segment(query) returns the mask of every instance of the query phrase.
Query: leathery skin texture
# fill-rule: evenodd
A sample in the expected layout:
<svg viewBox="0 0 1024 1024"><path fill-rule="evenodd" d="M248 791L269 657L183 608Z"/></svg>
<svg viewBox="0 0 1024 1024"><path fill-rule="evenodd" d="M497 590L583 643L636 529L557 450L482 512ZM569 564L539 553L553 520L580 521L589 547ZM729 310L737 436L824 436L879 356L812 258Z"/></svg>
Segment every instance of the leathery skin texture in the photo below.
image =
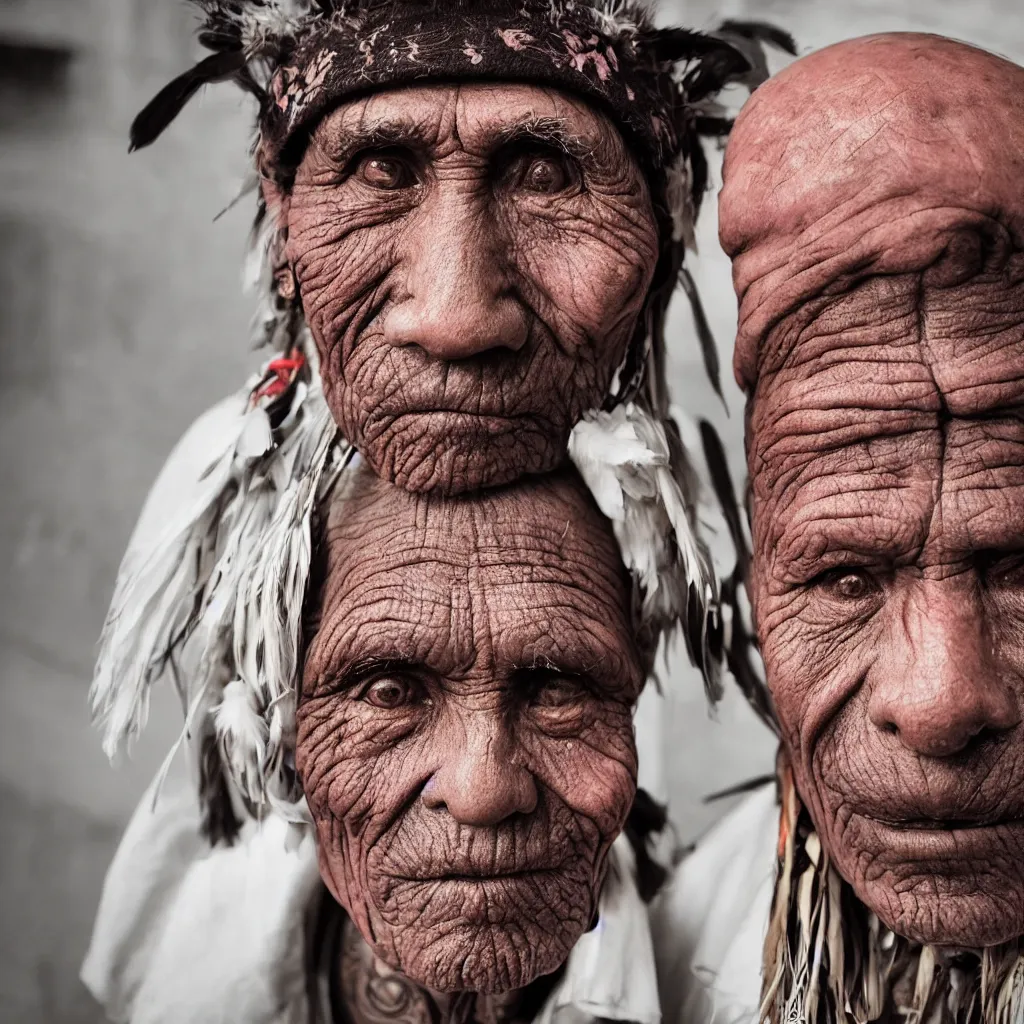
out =
<svg viewBox="0 0 1024 1024"><path fill-rule="evenodd" d="M340 106L317 126L287 194L265 182L270 203L287 232L286 253L319 354L327 401L340 427L379 475L409 490L457 493L552 469L564 459L569 432L584 411L602 404L634 333L658 257L657 231L646 181L611 121L579 99L542 87L502 83L419 86L378 93Z"/></svg>
<svg viewBox="0 0 1024 1024"><path fill-rule="evenodd" d="M311 627L298 719L297 766L316 825L321 875L380 960L436 992L505 992L558 969L594 917L610 846L622 828L635 795L637 767L632 715L648 666L633 642L631 591L613 535L578 477L559 471L472 498L413 494L364 473L338 498L327 529L318 616Z"/></svg>
<svg viewBox="0 0 1024 1024"><path fill-rule="evenodd" d="M973 947L1011 940L1024 928L1024 397L1024 70L989 54L935 36L898 34L850 41L800 60L754 95L728 145L720 224L741 304L735 372L748 393L747 449L752 491L754 558L751 586L759 640L797 786L830 857L864 903L896 932L916 941Z"/></svg>

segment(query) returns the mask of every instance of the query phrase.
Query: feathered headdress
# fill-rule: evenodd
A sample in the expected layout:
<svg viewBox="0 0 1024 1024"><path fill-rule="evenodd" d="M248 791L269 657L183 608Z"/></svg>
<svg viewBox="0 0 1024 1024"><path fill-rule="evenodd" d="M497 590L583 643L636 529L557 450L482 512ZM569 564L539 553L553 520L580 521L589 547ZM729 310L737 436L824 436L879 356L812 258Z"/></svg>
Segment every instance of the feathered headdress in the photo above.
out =
<svg viewBox="0 0 1024 1024"><path fill-rule="evenodd" d="M712 387L720 393L717 353L694 286L683 265L709 175L701 138L724 138L732 124L715 99L726 86L737 82L753 90L768 74L763 48L767 42L795 54L791 36L765 23L726 21L713 33L655 26L644 0L191 0L204 18L198 40L213 53L166 86L137 117L131 128L131 149L151 144L204 84L230 79L255 97L258 105L255 159L259 173L287 185L315 125L331 109L346 100L378 90L433 81L523 81L553 86L582 96L610 116L632 148L648 180L660 235L660 256L637 337L620 372L615 400L627 400L644 391L654 414L664 419L668 410L663 380L664 324L668 303L681 278L691 303Z"/></svg>
<svg viewBox="0 0 1024 1024"><path fill-rule="evenodd" d="M664 376L664 323L668 303L680 276L693 305L710 380L719 389L716 351L683 260L708 175L700 136L722 136L730 125L714 104L715 93L734 80L752 87L766 74L761 46L765 39L793 51L791 39L765 25L730 23L714 34L655 29L643 4L629 0L192 0L205 17L199 39L213 54L166 86L131 127L133 149L152 142L204 83L231 79L258 101L257 169L286 185L311 128L332 106L360 93L421 81L483 78L542 82L582 95L610 115L631 145L649 181L660 230L661 256L636 335L603 408L587 413L571 435L569 453L614 527L625 562L636 583L642 637L653 646L665 631L682 624L687 648L716 698L722 639L713 570L696 526L696 486L676 427L669 415ZM315 351L296 295L281 293L276 272L281 240L261 201L257 233L263 295L258 334L279 353L236 397L195 479L177 495L177 512L165 514L161 529L132 543L122 564L103 635L91 696L111 757L128 744L146 722L149 687L166 673L176 681L185 714L184 732L199 768L207 830L211 838L231 837L241 817L271 807L299 821L306 816L292 760L300 666L302 612L317 521L335 478L356 455L338 433L324 400Z"/></svg>

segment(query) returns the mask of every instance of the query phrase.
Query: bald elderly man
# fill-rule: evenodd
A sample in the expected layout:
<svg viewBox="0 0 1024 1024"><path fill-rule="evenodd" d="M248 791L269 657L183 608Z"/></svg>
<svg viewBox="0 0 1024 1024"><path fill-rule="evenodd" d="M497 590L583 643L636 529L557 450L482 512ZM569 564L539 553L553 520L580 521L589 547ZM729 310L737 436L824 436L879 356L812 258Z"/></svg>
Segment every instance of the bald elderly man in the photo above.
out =
<svg viewBox="0 0 1024 1024"><path fill-rule="evenodd" d="M753 548L750 588L757 634L782 736L779 773L780 815L773 790L753 795L698 851L668 901L677 905L717 890L684 958L662 965L689 988L681 1021L759 1019L770 1021L1020 1021L1024 1000L1024 728L1024 70L991 54L936 36L893 33L839 44L798 61L756 93L738 121L726 154L720 225L740 304L734 371L746 394ZM765 934L762 978L749 968Z"/></svg>

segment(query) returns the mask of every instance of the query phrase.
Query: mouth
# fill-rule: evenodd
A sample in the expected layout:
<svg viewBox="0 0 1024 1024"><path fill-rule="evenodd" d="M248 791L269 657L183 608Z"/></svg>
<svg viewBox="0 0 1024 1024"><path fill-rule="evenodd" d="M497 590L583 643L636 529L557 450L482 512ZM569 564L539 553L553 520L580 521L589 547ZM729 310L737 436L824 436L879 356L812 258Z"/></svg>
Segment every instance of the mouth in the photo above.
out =
<svg viewBox="0 0 1024 1024"><path fill-rule="evenodd" d="M414 417L420 419L439 419L449 422L454 419L479 426L498 426L508 430L510 424L525 421L531 421L536 418L531 413L509 413L496 409L464 409L456 407L447 408L434 406L421 408L406 406L392 414L392 423L398 423L405 419Z"/></svg>
<svg viewBox="0 0 1024 1024"><path fill-rule="evenodd" d="M445 882L474 883L496 881L515 881L534 878L552 873L552 869L526 869L526 870L495 873L450 873L439 876L432 881Z"/></svg>
<svg viewBox="0 0 1024 1024"><path fill-rule="evenodd" d="M854 815L854 820L859 820L861 837L868 847L888 851L889 855L906 862L933 863L956 873L973 871L980 860L984 860L1003 850L1019 850L1024 842L1024 818L1003 816L998 818L955 816L932 818L908 818L887 819L866 815Z"/></svg>
<svg viewBox="0 0 1024 1024"><path fill-rule="evenodd" d="M449 865L445 870L414 875L405 875L398 880L409 882L427 884L447 883L474 884L493 882L513 882L536 879L556 874L560 869L549 865L502 869L491 866L463 865L458 865L454 870Z"/></svg>
<svg viewBox="0 0 1024 1024"><path fill-rule="evenodd" d="M994 828L1003 825L1023 824L1022 819L1008 818L925 818L889 819L877 817L873 820L891 829L910 832L921 831L944 831L948 832Z"/></svg>

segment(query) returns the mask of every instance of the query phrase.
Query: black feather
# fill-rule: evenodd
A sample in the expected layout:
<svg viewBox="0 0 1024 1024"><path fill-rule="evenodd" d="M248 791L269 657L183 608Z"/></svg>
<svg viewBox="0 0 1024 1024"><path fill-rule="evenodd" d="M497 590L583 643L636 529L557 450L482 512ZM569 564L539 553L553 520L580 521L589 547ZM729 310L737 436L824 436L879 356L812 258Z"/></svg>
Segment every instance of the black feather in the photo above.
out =
<svg viewBox="0 0 1024 1024"><path fill-rule="evenodd" d="M717 48L702 57L686 74L683 79L683 86L687 99L695 103L719 92L725 86L734 81L742 81L755 70L755 65L750 56L738 47L722 40L717 40Z"/></svg>
<svg viewBox="0 0 1024 1024"><path fill-rule="evenodd" d="M210 733L202 738L199 765L199 789L200 805L202 809L200 831L212 847L222 843L229 846L235 842L241 830L241 822L236 814L219 749L215 736Z"/></svg>
<svg viewBox="0 0 1024 1024"><path fill-rule="evenodd" d="M758 42L767 42L772 44L793 56L797 56L797 44L791 34L769 23L756 21L748 21L726 20L721 23L720 31L727 34L734 34Z"/></svg>
<svg viewBox="0 0 1024 1024"><path fill-rule="evenodd" d="M736 553L736 564L732 574L722 583L721 606L730 610L731 627L729 644L724 654L727 666L748 703L765 724L777 734L778 728L771 698L763 677L755 665L753 656L757 649L757 641L746 625L740 599L744 590L751 557L740 517L740 508L721 440L711 423L701 420L700 430L704 455L715 494L723 513Z"/></svg>
<svg viewBox="0 0 1024 1024"><path fill-rule="evenodd" d="M205 48L215 52L225 52L242 50L243 46L240 27L236 25L228 25L201 30L197 37L199 43Z"/></svg>
<svg viewBox="0 0 1024 1024"><path fill-rule="evenodd" d="M708 469L712 487L725 519L736 554L737 562L741 570L741 576L745 579L750 560L750 554L742 524L740 509L722 441L711 423L701 418L699 425L704 457Z"/></svg>
<svg viewBox="0 0 1024 1024"><path fill-rule="evenodd" d="M726 651L726 664L748 703L762 721L770 730L779 736L779 729L771 697L762 674L754 664L753 655L758 649L756 636L749 631L744 620L739 598L745 587L738 565L730 578L722 584L722 605L731 609L731 632L730 643Z"/></svg>
<svg viewBox="0 0 1024 1024"><path fill-rule="evenodd" d="M664 866L656 861L651 852L652 840L665 829L668 821L667 808L653 799L644 789L638 788L623 831L633 850L636 861L636 879L638 892L644 902L650 902L667 880L668 873Z"/></svg>
<svg viewBox="0 0 1024 1024"><path fill-rule="evenodd" d="M690 140L689 149L689 157L691 166L693 210L695 219L699 213L708 187L709 175L708 161L704 149L699 140L700 130L699 119L697 119L694 126L697 137Z"/></svg>
<svg viewBox="0 0 1024 1024"><path fill-rule="evenodd" d="M734 122L732 118L700 115L695 120L695 128L699 136L708 138L723 139L731 132Z"/></svg>
<svg viewBox="0 0 1024 1024"><path fill-rule="evenodd" d="M748 793L763 786L776 781L777 775L773 773L756 776L745 781L707 795L702 800L703 804L708 804L737 795Z"/></svg>
<svg viewBox="0 0 1024 1024"><path fill-rule="evenodd" d="M685 265L680 270L680 281L689 301L691 307L707 375L716 393L724 404L724 397L721 387L719 358L716 344L694 281Z"/></svg>
<svg viewBox="0 0 1024 1024"><path fill-rule="evenodd" d="M638 43L648 51L657 63L673 63L710 57L723 49L723 41L709 34L683 28L667 28L652 31L640 37Z"/></svg>
<svg viewBox="0 0 1024 1024"><path fill-rule="evenodd" d="M795 56L796 50L795 41L788 33L770 24L759 22L724 21L715 34L739 51L743 53L750 66L746 73L732 74L721 83L740 82L752 92L770 76L766 44L771 44Z"/></svg>
<svg viewBox="0 0 1024 1024"><path fill-rule="evenodd" d="M188 102L203 85L235 77L245 66L246 60L243 50L234 50L213 54L179 76L161 90L139 114L133 122L130 131L130 152L143 148L154 142L177 116Z"/></svg>

